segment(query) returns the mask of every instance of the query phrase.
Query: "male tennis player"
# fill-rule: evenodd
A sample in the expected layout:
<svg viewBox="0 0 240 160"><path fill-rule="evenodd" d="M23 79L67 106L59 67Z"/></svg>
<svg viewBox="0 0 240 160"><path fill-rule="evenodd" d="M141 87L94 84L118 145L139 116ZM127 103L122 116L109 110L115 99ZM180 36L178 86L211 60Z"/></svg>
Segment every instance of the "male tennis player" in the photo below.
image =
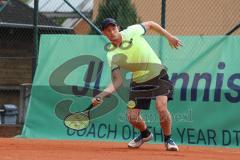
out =
<svg viewBox="0 0 240 160"><path fill-rule="evenodd" d="M164 135L164 140L167 151L179 151L178 147L171 138L171 131L172 119L167 107L167 103L169 99L172 99L173 88L168 78L167 72L162 66L161 61L150 46L143 36L148 30L153 30L164 36L168 41L171 47L176 48L182 45L180 40L172 35L155 22L150 21L130 26L126 29L120 32L117 22L111 18L107 18L102 21L101 26L102 33L110 40L112 46L108 46L108 51L107 55L112 71L112 83L102 92L92 99L93 106L97 105L101 102L96 99L99 98L103 99L103 98L117 90L123 82L120 71L121 68L129 71L133 73L130 94L129 92L128 113L128 120L134 127L140 130L141 134L128 143L129 148L139 148L143 143L151 140L153 136L151 132L148 130L146 125L140 114L141 109L149 109L151 100L151 98L156 98L156 107L160 118L160 122Z"/></svg>

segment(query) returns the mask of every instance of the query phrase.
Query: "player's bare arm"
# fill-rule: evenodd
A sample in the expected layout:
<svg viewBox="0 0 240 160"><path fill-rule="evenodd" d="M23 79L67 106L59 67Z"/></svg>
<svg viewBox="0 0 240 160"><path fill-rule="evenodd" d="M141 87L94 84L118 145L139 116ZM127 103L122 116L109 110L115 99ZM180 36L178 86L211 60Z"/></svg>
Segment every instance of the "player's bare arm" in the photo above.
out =
<svg viewBox="0 0 240 160"><path fill-rule="evenodd" d="M146 31L151 30L153 30L157 32L165 37L166 37L169 42L170 46L177 49L180 46L182 46L182 42L176 37L171 34L163 28L157 23L152 21L148 21L141 24L145 27Z"/></svg>
<svg viewBox="0 0 240 160"><path fill-rule="evenodd" d="M102 92L92 99L92 104L95 106L101 103L102 102L96 99L99 98L102 100L105 97L113 93L120 87L122 83L122 79L120 71L120 69L114 69L116 70L112 71L112 83L108 85L108 87Z"/></svg>

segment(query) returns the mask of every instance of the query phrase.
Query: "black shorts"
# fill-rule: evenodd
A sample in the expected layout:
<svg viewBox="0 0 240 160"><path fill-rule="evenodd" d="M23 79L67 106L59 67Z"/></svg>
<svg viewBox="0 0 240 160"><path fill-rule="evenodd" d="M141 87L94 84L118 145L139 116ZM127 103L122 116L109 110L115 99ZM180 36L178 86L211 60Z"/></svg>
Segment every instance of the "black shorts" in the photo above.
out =
<svg viewBox="0 0 240 160"><path fill-rule="evenodd" d="M156 97L161 95L164 96L164 95L168 97L168 100L172 100L173 92L174 88L172 82L170 81L166 70L162 70L160 74L156 77L148 81L141 83L139 83L131 82L130 91L129 95L128 108L133 109L149 109L151 101L151 100L156 98Z"/></svg>

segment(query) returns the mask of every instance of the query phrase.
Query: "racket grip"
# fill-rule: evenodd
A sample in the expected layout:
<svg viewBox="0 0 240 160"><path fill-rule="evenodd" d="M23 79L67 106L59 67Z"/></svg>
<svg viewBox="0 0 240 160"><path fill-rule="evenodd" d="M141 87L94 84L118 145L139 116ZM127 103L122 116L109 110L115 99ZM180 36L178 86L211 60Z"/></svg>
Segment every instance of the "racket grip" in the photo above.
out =
<svg viewBox="0 0 240 160"><path fill-rule="evenodd" d="M95 97L98 102L101 102L102 100L103 99L99 97Z"/></svg>
<svg viewBox="0 0 240 160"><path fill-rule="evenodd" d="M93 108L94 107L92 103L82 112L84 112Z"/></svg>

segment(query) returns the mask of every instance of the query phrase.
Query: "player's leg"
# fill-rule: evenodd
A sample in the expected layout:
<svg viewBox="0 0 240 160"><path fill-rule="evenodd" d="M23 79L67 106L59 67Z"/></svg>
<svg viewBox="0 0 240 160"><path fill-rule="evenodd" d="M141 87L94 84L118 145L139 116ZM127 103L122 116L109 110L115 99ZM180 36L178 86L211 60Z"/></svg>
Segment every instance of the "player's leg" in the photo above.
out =
<svg viewBox="0 0 240 160"><path fill-rule="evenodd" d="M128 109L128 115L127 113L128 117L128 121L132 124L132 126L140 130L141 133L143 131L146 130L147 127L145 123L140 114L141 110L139 109Z"/></svg>
<svg viewBox="0 0 240 160"><path fill-rule="evenodd" d="M132 82L130 87L131 87L129 95L128 110L128 119L131 124L140 131L140 135L136 137L128 143L128 147L132 148L136 148L140 147L143 143L148 141L152 139L153 135L152 134L148 129L145 123L140 114L141 110L143 109L148 110L150 106L151 100L151 98L147 98L139 97L140 96L136 94L138 93L142 90L146 90L144 86L146 86L144 84L140 83L141 84Z"/></svg>
<svg viewBox="0 0 240 160"><path fill-rule="evenodd" d="M175 143L171 138L171 134L172 120L170 112L169 112L167 107L168 97L166 96L157 96L156 99L156 108L158 112L160 120L160 124L164 134L164 139L165 145L167 150L172 151L177 151L179 150L177 145Z"/></svg>
<svg viewBox="0 0 240 160"><path fill-rule="evenodd" d="M152 133L148 130L146 125L140 114L141 110L139 109L128 109L128 119L132 126L140 130L140 135L135 138L128 143L128 147L133 148L139 148L143 143L148 141L152 139Z"/></svg>
<svg viewBox="0 0 240 160"><path fill-rule="evenodd" d="M163 130L164 135L170 135L171 133L171 126L172 124L171 115L168 110L167 105L167 98L168 100L167 96L157 96L156 99L156 108L158 112L160 120L160 124Z"/></svg>

